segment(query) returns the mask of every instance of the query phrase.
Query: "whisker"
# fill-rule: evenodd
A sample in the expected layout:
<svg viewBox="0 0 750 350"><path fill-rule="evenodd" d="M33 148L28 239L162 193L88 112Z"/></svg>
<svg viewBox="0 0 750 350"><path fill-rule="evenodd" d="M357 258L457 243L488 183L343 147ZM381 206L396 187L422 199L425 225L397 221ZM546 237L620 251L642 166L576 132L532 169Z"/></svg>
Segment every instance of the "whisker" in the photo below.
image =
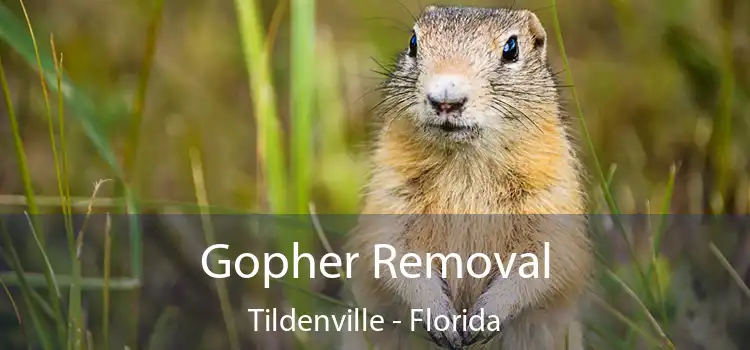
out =
<svg viewBox="0 0 750 350"><path fill-rule="evenodd" d="M556 72L552 72L552 76L555 77L556 77L562 73L563 73L567 70L563 69L561 70Z"/></svg>
<svg viewBox="0 0 750 350"><path fill-rule="evenodd" d="M543 91L527 91L519 89L508 89L494 86L490 88L494 92L503 93L507 95L515 97L518 96L527 96L538 97L535 99L530 100L532 101L541 101L543 97L550 98L555 96L556 91L552 89L547 90Z"/></svg>
<svg viewBox="0 0 750 350"><path fill-rule="evenodd" d="M414 98L413 94L409 93L401 95L391 95L387 97L382 100L371 109L374 110L380 106L387 107L379 112L381 114L386 114L396 107L405 102L409 100Z"/></svg>
<svg viewBox="0 0 750 350"><path fill-rule="evenodd" d="M382 69L387 72L392 72L397 68L395 64L395 62L390 63L390 67L391 68L387 67L379 61L373 57L370 57L373 61L376 64Z"/></svg>
<svg viewBox="0 0 750 350"><path fill-rule="evenodd" d="M536 122L525 113L512 105L506 102L496 98L497 99L493 99L493 101L506 107L514 110L529 121L530 122L540 131L542 131L541 129ZM536 117L539 117L538 113Z"/></svg>
<svg viewBox="0 0 750 350"><path fill-rule="evenodd" d="M507 97L518 101L537 104L543 102L543 99L537 98L533 98L533 97L537 97L537 95L531 95L529 94L532 98L520 96L518 95L513 95L514 91L496 91L499 92L504 92Z"/></svg>
<svg viewBox="0 0 750 350"><path fill-rule="evenodd" d="M409 108L410 108L417 104L414 102L407 104L397 111L394 115L386 129L387 131L391 129L390 128L395 120L402 117L402 112Z"/></svg>
<svg viewBox="0 0 750 350"><path fill-rule="evenodd" d="M414 22L417 22L417 18L413 12L405 5L400 1L398 0L393 0L395 1L411 16Z"/></svg>
<svg viewBox="0 0 750 350"><path fill-rule="evenodd" d="M492 83L493 86L517 87L523 87L528 86L532 87L551 88L569 88L573 87L573 85L567 84L558 84L550 85L536 84L530 83L510 84L496 83Z"/></svg>
<svg viewBox="0 0 750 350"><path fill-rule="evenodd" d="M394 80L399 80L413 83L417 81L417 79L413 77L406 75L390 71L381 71L373 69L370 70L370 71L377 74L387 78L390 78Z"/></svg>
<svg viewBox="0 0 750 350"><path fill-rule="evenodd" d="M504 106L500 104L490 104L490 108L491 108L497 112L505 119L516 121L518 121L524 128L528 130L528 126L521 120L519 116L516 115L510 111Z"/></svg>
<svg viewBox="0 0 750 350"><path fill-rule="evenodd" d="M385 17L370 17L366 18L363 18L364 21L388 21L392 22L401 26L400 30L404 30L406 32L411 31L412 27L405 22L404 22L395 18Z"/></svg>

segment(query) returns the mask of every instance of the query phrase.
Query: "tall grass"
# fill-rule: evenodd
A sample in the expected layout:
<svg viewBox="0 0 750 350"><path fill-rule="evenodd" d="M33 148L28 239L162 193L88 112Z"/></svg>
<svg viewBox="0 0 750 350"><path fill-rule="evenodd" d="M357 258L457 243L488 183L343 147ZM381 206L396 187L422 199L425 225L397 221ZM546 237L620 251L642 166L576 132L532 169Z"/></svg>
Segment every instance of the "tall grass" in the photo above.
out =
<svg viewBox="0 0 750 350"><path fill-rule="evenodd" d="M314 75L310 65L315 56L315 2L310 0L292 0L290 8L291 14L292 46L291 118L290 151L286 152L282 142L285 138L281 130L269 61L271 47L267 41L269 36L265 34L258 8L259 4L254 1L236 0L235 4L238 17L240 35L253 98L256 125L257 153L260 162L259 167L263 176L264 191L269 213L284 214L301 214L306 213L311 185L313 154L312 137L313 133L312 112ZM284 232L276 232L277 251L287 256L293 255L291 242L298 242L300 252L312 252L313 235L310 229L291 229ZM302 312L310 312L310 299L294 290L287 290L287 296L292 306ZM310 275L303 268L298 279L288 275L288 282L299 288L308 288ZM287 154L291 155L291 170L287 166Z"/></svg>
<svg viewBox="0 0 750 350"><path fill-rule="evenodd" d="M269 64L269 49L264 40L262 18L258 10L258 5L255 1L235 0L242 49L246 68L250 84L256 125L257 154L263 181L258 181L259 192L264 194L262 201L266 203L268 212L282 213L287 211L286 178L286 163L282 145L281 128L277 113L276 96Z"/></svg>
<svg viewBox="0 0 750 350"><path fill-rule="evenodd" d="M65 129L65 105L71 106L90 139L110 166L113 174L119 178L124 187L123 171L116 160L108 141L94 116L94 103L71 83L64 73L62 54L58 57L52 38L50 36L50 48L38 45L31 20L23 1L18 1L26 21L27 32L21 32L22 26L5 5L0 6L0 15L3 19L0 34L39 74L59 195L58 199L65 223L64 228L67 234L71 271L70 276L56 274L46 253L45 235L40 223L40 215L31 181L25 153L6 78L0 62L0 73L15 145L19 172L23 177L25 192L25 203L29 209L28 216L31 231L44 261L44 282L40 281L32 274L26 274L10 237L6 236L6 258L12 260L17 279L9 278L11 283L17 281L21 287L40 342L44 349L82 349L90 347L90 333L85 329L82 295L83 280L80 258L86 224L77 234L73 230ZM133 272L136 276L136 283L125 283L124 287L131 290L137 284L140 267L140 238L139 226L134 219L135 225L131 226ZM48 90L52 86L58 95L58 130L56 132ZM111 287L108 275L105 280L89 279L88 286L108 291ZM51 304L54 331L50 329L41 318L41 310L51 310L47 303ZM68 307L66 320L61 307L64 300L61 291L60 281L66 281L64 287L68 288ZM45 285L49 291L49 297L46 301L38 297L34 288ZM136 206L131 191L125 190L125 202L132 210ZM97 182L94 187L94 198L102 182ZM91 214L92 205L90 202L86 218ZM51 332L57 332L56 340L51 337Z"/></svg>
<svg viewBox="0 0 750 350"><path fill-rule="evenodd" d="M232 208L210 204L207 178L213 170L203 163L202 143L194 142L188 152L195 203L140 199L137 173L147 101L164 6L163 0L156 0L148 9L146 36L132 107L122 106L114 113L129 116L121 163L97 115L97 103L66 76L62 57L50 39L50 48L38 44L31 19L21 1L26 25L12 14L7 4L0 4L0 36L39 75L58 190L58 196L40 196L36 192L6 76L0 58L0 79L7 108L19 176L23 184L24 196L0 196L0 200L26 206L33 243L42 260L42 273L27 272L12 236L0 219L3 246L2 257L15 271L0 275L0 281L13 306L30 347L48 349L90 349L100 342L106 350L112 341L112 291L128 291L131 315L126 342L130 348L138 348L143 263L142 234L137 215L130 216L130 277L113 277L112 260L118 250L113 246L110 216L103 228L87 228L87 222L95 207L138 214L143 209L177 208L184 212L200 212L203 238L210 245L217 241L209 214L216 212L247 213L249 208ZM279 25L283 20L285 1L277 7L269 29L264 28L260 0L235 0L234 7L255 125L257 165L261 175L257 183L258 198L252 211L277 214L315 214L311 202L318 180L327 188L342 187L330 200L342 208L355 208L359 182L351 178L356 165L347 155L346 110L338 68L342 61L327 31L319 29L316 22L317 3L312 0L289 0L290 53L289 128L284 129L272 58ZM566 51L556 0L552 0L553 26L578 119L603 198L628 248L633 269L604 269L605 281L635 304L636 315L629 315L611 305L605 296L594 296L595 303L626 327L627 337L594 324L589 327L613 348L632 349L638 344L637 335L651 348L676 348L668 333L667 284L661 247L666 221L658 222L649 245L648 259L644 262L621 221L621 212L613 192L614 164L606 175L586 123ZM95 184L91 198L71 196L66 128L71 122L66 115L71 115L108 166L118 188L114 198L97 197L102 181ZM41 207L59 207L64 213L71 273L65 274L51 261L45 231L37 221ZM720 117L714 130L722 184L727 183L729 167L726 163L734 89L730 58L724 66ZM353 306L316 291L307 278L294 279L273 281L283 288L286 304L302 313L313 313L316 300L342 309ZM299 242L301 252L315 252L318 239L327 253L334 248L314 215L313 226L273 232L274 249L290 257L292 242ZM228 284L218 278L215 282L226 337L231 350L245 347L238 331L243 321L235 318ZM81 257L87 230L104 230L102 277L83 276ZM97 333L86 323L85 290L101 292L102 325ZM175 318L175 309L169 309L160 315L147 347L158 349ZM679 167L673 165L668 175L659 214L669 213ZM709 249L749 299L750 290L714 244ZM620 13L621 25L632 25L632 5L627 1L612 1ZM83 227L74 233L72 215L76 209L85 212ZM17 307L12 292L6 285L19 290L25 309ZM54 120L50 93L57 93L58 119ZM303 347L315 345L314 340L299 337ZM731 51L729 34L723 40L725 51ZM46 289L46 298L37 291Z"/></svg>
<svg viewBox="0 0 750 350"><path fill-rule="evenodd" d="M308 209L312 175L312 166L314 158L313 129L313 104L317 70L311 68L317 66L315 44L317 40L317 35L315 23L316 8L316 0L291 0L291 72L291 92L290 97L292 102L291 117L291 174L293 183L292 213L306 213ZM308 250L310 240L305 237L300 237L305 239L306 245L304 249Z"/></svg>
<svg viewBox="0 0 750 350"><path fill-rule="evenodd" d="M4 96L13 139L15 153L16 155L18 172L21 178L23 185L25 198L25 202L31 215L37 215L39 212L34 195L34 191L28 167L28 163L26 154L20 134L18 122L12 102L11 96L1 58L0 59L0 82L2 86Z"/></svg>
<svg viewBox="0 0 750 350"><path fill-rule="evenodd" d="M218 292L221 310L226 326L230 346L232 350L236 350L240 349L240 345L234 318L229 300L229 296L224 279L215 279L216 288ZM203 165L199 151L192 147L189 151L192 168L196 199L198 204L205 208L208 203L207 195L203 171ZM210 218L210 212L204 209L201 213L201 219L204 236L208 247L217 243ZM214 259L211 263L215 270L217 263Z"/></svg>

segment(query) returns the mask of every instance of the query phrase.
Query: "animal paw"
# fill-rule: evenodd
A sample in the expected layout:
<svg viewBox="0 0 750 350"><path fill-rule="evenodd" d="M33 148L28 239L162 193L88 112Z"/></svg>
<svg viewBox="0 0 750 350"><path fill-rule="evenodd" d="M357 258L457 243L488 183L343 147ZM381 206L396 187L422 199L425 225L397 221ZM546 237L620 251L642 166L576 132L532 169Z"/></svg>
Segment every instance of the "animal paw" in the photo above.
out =
<svg viewBox="0 0 750 350"><path fill-rule="evenodd" d="M494 321L489 317L480 315L476 312L473 312L469 317L469 327L462 333L462 346L469 346L477 343L486 344L500 334L502 330L502 325L500 324L495 328L491 328L487 325Z"/></svg>
<svg viewBox="0 0 750 350"><path fill-rule="evenodd" d="M499 335L507 322L513 319L513 315L509 315L499 312L498 308L493 306L488 295L489 294L485 294L478 299L473 310L468 316L467 329L465 329L462 335L463 339L462 344L466 346L472 345L478 343L486 344Z"/></svg>
<svg viewBox="0 0 750 350"><path fill-rule="evenodd" d="M434 342L439 346L449 349L458 349L462 348L463 334L456 324L454 324L456 311L451 301L451 292L448 282L442 278L438 280L440 289L439 296L433 296L429 302L424 303L429 306L416 312L417 317L422 320L422 325Z"/></svg>
<svg viewBox="0 0 750 350"><path fill-rule="evenodd" d="M448 349L461 349L463 346L463 338L462 333L453 322L455 313L452 307L445 307L448 305L444 305L425 311L420 311L416 313L417 317L423 320L422 325L432 339L434 343L441 347Z"/></svg>

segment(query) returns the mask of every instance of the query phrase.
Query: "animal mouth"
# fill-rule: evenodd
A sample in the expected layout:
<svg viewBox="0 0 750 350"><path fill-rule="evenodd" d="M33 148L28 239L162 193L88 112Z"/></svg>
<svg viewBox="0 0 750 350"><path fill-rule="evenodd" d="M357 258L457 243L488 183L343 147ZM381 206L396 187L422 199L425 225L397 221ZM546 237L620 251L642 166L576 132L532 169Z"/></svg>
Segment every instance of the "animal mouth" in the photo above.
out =
<svg viewBox="0 0 750 350"><path fill-rule="evenodd" d="M447 133L452 133L468 131L472 129L472 127L468 125L455 123L450 121L445 121L441 123L433 126Z"/></svg>
<svg viewBox="0 0 750 350"><path fill-rule="evenodd" d="M457 124L449 122L445 122L441 124L440 125L440 129L446 132L453 132L465 130L469 128L468 126L462 125Z"/></svg>

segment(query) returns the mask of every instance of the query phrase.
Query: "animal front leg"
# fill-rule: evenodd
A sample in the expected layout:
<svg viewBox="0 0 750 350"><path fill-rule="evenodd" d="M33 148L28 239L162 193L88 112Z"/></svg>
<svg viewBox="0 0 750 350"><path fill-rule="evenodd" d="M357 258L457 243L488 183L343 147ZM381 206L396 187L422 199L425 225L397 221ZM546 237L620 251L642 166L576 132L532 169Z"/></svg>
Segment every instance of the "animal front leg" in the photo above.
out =
<svg viewBox="0 0 750 350"><path fill-rule="evenodd" d="M434 280L440 283L441 290L439 293L434 286L425 286L430 292L422 296L423 300L414 302L410 305L428 305L425 307L412 308L412 324L419 322L436 344L445 348L454 349L460 348L462 344L463 335L453 322L456 311L451 301L451 294L446 280L441 277L434 277ZM442 316L447 323L444 331L440 331L437 326L437 319ZM424 283L427 281L420 281L419 283Z"/></svg>
<svg viewBox="0 0 750 350"><path fill-rule="evenodd" d="M474 303L469 315L469 326L464 334L463 345L467 346L477 343L486 343L499 335L507 324L517 317L520 313L529 308L538 306L540 301L544 299L552 289L549 280L541 279L524 279L515 273L506 278L497 276L492 279L485 290Z"/></svg>
<svg viewBox="0 0 750 350"><path fill-rule="evenodd" d="M415 278L406 278L402 276L385 279L385 286L399 296L410 309L412 327L417 323L426 330L436 344L449 349L458 349L462 347L463 335L454 323L456 312L452 301L450 289L446 280L441 276L440 272L428 266L411 269L410 273L420 276ZM439 317L448 323L443 331L439 330L434 326ZM430 269L430 278L425 274Z"/></svg>

